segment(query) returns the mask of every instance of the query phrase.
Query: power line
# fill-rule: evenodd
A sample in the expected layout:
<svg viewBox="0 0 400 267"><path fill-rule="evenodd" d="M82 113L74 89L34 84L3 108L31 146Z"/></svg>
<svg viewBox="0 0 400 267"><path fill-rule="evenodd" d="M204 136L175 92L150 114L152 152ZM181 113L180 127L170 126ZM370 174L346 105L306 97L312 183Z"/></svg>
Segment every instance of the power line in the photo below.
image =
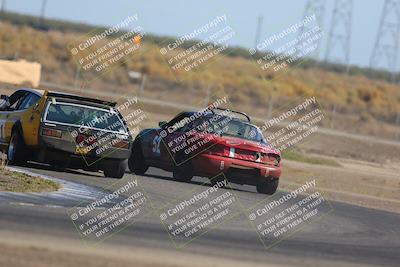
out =
<svg viewBox="0 0 400 267"><path fill-rule="evenodd" d="M371 55L370 62L370 68L376 68L383 67L388 69L392 74L392 80L395 81L395 74L397 70L397 66L398 52L400 36L400 0L386 0L383 9L379 27L375 44Z"/></svg>

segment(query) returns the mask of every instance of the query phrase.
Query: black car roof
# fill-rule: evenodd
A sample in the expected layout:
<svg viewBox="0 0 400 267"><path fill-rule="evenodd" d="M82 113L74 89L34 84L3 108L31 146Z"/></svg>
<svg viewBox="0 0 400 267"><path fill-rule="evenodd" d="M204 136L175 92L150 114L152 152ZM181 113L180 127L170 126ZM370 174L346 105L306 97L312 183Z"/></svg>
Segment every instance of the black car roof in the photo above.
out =
<svg viewBox="0 0 400 267"><path fill-rule="evenodd" d="M94 103L107 106L114 107L116 106L116 102L101 100L93 98L85 97L77 95L65 93L55 92L49 92L48 91L47 96L52 97L56 97L69 99L74 100L87 102Z"/></svg>
<svg viewBox="0 0 400 267"><path fill-rule="evenodd" d="M69 99L88 102L113 107L115 107L117 103L115 102L102 100L94 98L86 97L68 93L52 91L48 91L44 90L29 88L19 88L15 91L23 91L31 93L43 98L44 94L50 97L56 97Z"/></svg>

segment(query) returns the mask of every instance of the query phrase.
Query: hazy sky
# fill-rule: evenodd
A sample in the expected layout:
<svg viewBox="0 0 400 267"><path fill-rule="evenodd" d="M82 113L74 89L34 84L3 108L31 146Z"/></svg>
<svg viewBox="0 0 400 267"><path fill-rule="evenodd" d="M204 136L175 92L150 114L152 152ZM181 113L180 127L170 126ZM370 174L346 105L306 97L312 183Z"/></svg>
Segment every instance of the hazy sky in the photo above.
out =
<svg viewBox="0 0 400 267"><path fill-rule="evenodd" d="M244 1L236 0L203 0L199 1L187 0L144 0L140 1L128 0L48 0L46 11L46 17L104 25L113 25L131 14L138 14L142 24L147 32L163 35L179 36L190 32L216 16L226 14L230 24L237 34L230 44L248 47L252 47L254 43L257 19L260 15L264 17L261 39L281 31L302 19L306 0L250 0ZM383 6L384 0L354 0L351 50L350 63L367 67L375 40ZM6 10L36 15L40 14L42 0L6 0ZM334 0L326 0L326 9L323 24L326 34L329 30ZM325 55L327 33L321 48L321 58Z"/></svg>

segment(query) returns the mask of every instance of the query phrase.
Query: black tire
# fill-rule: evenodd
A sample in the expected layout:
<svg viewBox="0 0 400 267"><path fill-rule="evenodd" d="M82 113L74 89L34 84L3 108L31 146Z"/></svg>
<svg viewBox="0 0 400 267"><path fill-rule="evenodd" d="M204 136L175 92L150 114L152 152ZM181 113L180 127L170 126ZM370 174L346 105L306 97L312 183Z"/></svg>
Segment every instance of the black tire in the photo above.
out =
<svg viewBox="0 0 400 267"><path fill-rule="evenodd" d="M278 187L279 183L279 179L271 179L273 180L266 181L257 185L256 188L257 188L257 192L260 193L271 195L275 193Z"/></svg>
<svg viewBox="0 0 400 267"><path fill-rule="evenodd" d="M27 151L23 137L19 130L13 130L12 134L9 146L8 145L7 158L9 164L16 165L22 165L26 163L27 159L26 157Z"/></svg>
<svg viewBox="0 0 400 267"><path fill-rule="evenodd" d="M173 176L174 180L181 182L190 182L193 177L193 171L192 167L191 162L192 161L188 160L187 161L179 165L174 167L173 172Z"/></svg>
<svg viewBox="0 0 400 267"><path fill-rule="evenodd" d="M227 180L224 175L220 174L219 176L215 177L214 177L211 179L210 180L212 186L218 185L216 184L219 182L224 182L226 181L227 183Z"/></svg>
<svg viewBox="0 0 400 267"><path fill-rule="evenodd" d="M135 142L132 148L132 152L130 157L128 161L129 170L134 173L138 175L142 175L145 174L149 167L146 163L144 158L140 144L140 143Z"/></svg>
<svg viewBox="0 0 400 267"><path fill-rule="evenodd" d="M120 179L124 176L128 163L127 165L127 160L121 160L123 161L119 161L114 164L109 166L109 167L104 170L104 175L105 177L116 178Z"/></svg>

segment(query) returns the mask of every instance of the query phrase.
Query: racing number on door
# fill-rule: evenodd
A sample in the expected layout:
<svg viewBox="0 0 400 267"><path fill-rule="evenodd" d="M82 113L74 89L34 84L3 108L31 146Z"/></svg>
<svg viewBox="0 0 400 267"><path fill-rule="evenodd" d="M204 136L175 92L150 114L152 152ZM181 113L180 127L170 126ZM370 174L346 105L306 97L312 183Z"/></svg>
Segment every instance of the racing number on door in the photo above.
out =
<svg viewBox="0 0 400 267"><path fill-rule="evenodd" d="M160 148L161 137L158 135L156 135L153 140L153 144L152 149L153 153L159 156L160 156L161 153Z"/></svg>

